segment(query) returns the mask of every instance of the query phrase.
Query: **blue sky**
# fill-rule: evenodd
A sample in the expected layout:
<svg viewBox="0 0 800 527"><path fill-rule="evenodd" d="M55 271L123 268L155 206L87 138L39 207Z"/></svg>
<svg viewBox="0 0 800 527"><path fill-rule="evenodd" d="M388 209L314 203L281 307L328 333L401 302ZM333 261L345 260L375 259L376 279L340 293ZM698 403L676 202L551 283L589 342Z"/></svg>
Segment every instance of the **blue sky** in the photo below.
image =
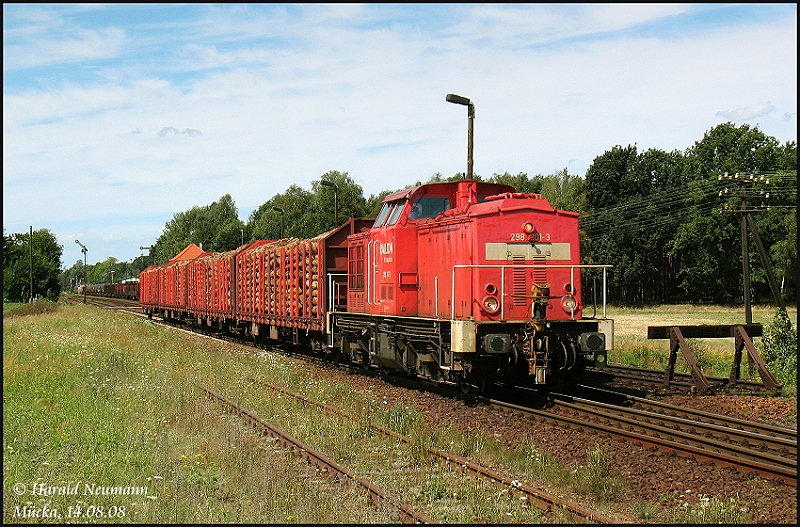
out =
<svg viewBox="0 0 800 527"><path fill-rule="evenodd" d="M174 214L231 193L243 222L260 204L294 184L307 189L328 170L345 171L370 195L425 180L437 172L447 176L466 170L466 108L444 102L448 92L467 96L475 103L474 172L485 177L504 172L548 175L562 169L583 177L594 158L616 145L685 150L718 123L750 124L781 141L797 141L797 13L796 4L239 4L3 4L3 224L6 234L48 227L64 247L63 263L67 268L82 257L76 238L88 247L90 264L112 256L127 261L141 254L139 247L153 243Z"/></svg>

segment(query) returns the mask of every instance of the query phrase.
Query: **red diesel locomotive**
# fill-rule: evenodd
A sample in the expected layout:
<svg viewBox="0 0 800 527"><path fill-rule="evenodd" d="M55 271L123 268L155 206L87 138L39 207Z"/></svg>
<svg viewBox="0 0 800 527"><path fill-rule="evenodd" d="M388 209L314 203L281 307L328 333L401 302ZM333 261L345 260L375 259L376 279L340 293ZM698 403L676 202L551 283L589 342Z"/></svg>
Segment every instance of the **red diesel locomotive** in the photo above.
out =
<svg viewBox="0 0 800 527"><path fill-rule="evenodd" d="M580 265L578 213L555 210L541 195L518 193L510 186L463 180L457 182L428 184L388 195L376 219L351 219L339 227L308 240L291 238L274 241L259 240L226 253L209 253L191 245L164 266L151 266L140 274L140 302L147 315L211 326L256 338L309 344L317 351L336 354L364 366L390 369L429 379L482 387L488 382L505 379L541 385L573 381L586 365L603 365L613 341L613 321L604 317L583 317L582 270L588 267L603 268L603 316L605 312L605 270L608 266Z"/></svg>

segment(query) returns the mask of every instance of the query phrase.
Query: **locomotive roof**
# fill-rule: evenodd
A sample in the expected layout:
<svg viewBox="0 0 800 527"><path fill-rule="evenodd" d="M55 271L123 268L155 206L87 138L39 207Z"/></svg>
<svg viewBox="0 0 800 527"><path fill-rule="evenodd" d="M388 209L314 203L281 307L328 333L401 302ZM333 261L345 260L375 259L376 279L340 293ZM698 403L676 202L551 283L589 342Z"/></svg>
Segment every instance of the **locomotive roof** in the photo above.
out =
<svg viewBox="0 0 800 527"><path fill-rule="evenodd" d="M413 195L423 188L428 189L433 192L440 192L445 190L450 191L454 191L460 183L475 183L480 188L485 189L490 186L492 193L498 194L517 191L509 185L482 182L473 179L469 180L465 179L451 182L433 183L425 184L401 190L386 196L383 201L390 202Z"/></svg>

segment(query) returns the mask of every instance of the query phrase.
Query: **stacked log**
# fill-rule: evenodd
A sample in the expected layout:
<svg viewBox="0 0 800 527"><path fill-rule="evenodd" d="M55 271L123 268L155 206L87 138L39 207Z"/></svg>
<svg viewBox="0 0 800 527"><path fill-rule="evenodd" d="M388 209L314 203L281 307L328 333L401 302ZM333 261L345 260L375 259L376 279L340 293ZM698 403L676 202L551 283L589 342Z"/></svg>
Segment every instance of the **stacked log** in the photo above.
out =
<svg viewBox="0 0 800 527"><path fill-rule="evenodd" d="M140 273L140 302L143 304L158 304L159 298L159 284L160 274L159 276L160 267L152 267L154 268L149 268Z"/></svg>
<svg viewBox="0 0 800 527"><path fill-rule="evenodd" d="M179 261L174 264L175 292L174 303L173 305L181 307L188 307L188 293L189 285L188 266L191 260L182 260L184 261Z"/></svg>
<svg viewBox="0 0 800 527"><path fill-rule="evenodd" d="M214 253L210 256L209 261L211 270L212 286L212 303L211 301L212 310L221 313L227 313L233 310L231 285L232 277L232 261L237 250L219 253Z"/></svg>
<svg viewBox="0 0 800 527"><path fill-rule="evenodd" d="M285 238L278 241L257 246L241 253L237 258L237 311L276 323L306 321L320 318L319 300L322 296L318 290L322 282L320 275L319 257L321 238L306 240L295 238Z"/></svg>
<svg viewBox="0 0 800 527"><path fill-rule="evenodd" d="M209 277L210 265L210 256L204 256L194 260L189 264L190 282L190 299L189 304L192 309L203 312L207 312L210 308L210 288L211 286Z"/></svg>

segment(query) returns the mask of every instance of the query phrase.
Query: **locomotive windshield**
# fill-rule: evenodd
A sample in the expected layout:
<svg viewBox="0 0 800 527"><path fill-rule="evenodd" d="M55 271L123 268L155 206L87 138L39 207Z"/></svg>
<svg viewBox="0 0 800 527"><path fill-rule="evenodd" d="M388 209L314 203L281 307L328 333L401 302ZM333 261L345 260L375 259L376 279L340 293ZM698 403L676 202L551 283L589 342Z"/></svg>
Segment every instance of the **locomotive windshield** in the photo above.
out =
<svg viewBox="0 0 800 527"><path fill-rule="evenodd" d="M386 225L394 225L399 217L407 200L403 199L384 204L374 222L372 228L376 228L382 226L386 221Z"/></svg>
<svg viewBox="0 0 800 527"><path fill-rule="evenodd" d="M427 196L421 196L416 200L409 216L409 220L415 220L434 217L449 209L450 209L450 201L448 197Z"/></svg>
<svg viewBox="0 0 800 527"><path fill-rule="evenodd" d="M381 226L384 222L389 212L391 205L388 203L384 203L372 226L374 228Z"/></svg>
<svg viewBox="0 0 800 527"><path fill-rule="evenodd" d="M397 221L402 211L407 200L403 199L397 201L392 204L392 208L390 212L389 217L386 224L389 225L394 225Z"/></svg>

